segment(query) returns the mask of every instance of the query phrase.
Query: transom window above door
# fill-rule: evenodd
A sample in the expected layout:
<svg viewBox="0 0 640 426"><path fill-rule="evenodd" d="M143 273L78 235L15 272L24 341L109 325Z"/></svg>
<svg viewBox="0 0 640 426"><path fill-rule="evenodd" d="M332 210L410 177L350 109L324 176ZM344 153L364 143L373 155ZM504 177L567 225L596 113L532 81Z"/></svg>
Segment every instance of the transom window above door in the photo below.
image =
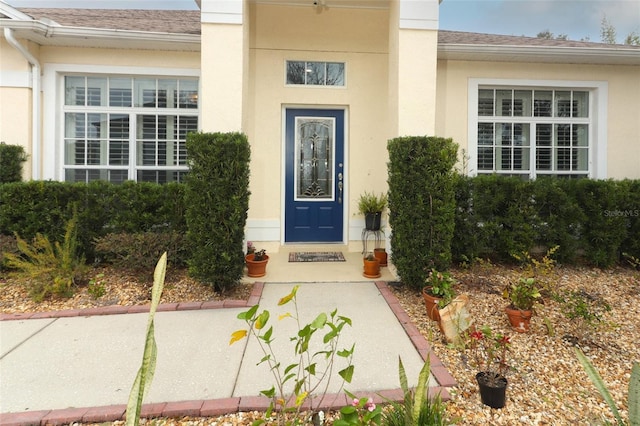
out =
<svg viewBox="0 0 640 426"><path fill-rule="evenodd" d="M335 62L300 61L286 61L286 85L293 85L324 86L345 86L345 63Z"/></svg>

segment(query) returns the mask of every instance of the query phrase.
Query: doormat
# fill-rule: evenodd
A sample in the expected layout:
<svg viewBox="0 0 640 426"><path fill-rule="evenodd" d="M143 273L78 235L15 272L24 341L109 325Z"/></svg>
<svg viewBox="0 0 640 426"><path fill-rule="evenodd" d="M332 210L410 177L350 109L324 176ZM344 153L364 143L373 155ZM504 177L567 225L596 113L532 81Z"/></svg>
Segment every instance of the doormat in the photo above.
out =
<svg viewBox="0 0 640 426"><path fill-rule="evenodd" d="M343 262L346 260L341 252L290 252L289 255L289 262Z"/></svg>

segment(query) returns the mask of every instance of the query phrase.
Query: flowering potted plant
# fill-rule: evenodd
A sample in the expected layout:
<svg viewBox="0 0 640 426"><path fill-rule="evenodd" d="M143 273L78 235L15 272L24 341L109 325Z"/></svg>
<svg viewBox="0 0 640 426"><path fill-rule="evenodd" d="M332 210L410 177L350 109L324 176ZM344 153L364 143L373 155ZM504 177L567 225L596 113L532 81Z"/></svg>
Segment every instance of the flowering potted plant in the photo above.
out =
<svg viewBox="0 0 640 426"><path fill-rule="evenodd" d="M440 272L432 268L428 280L427 285L423 288L422 292L429 318L435 321L440 321L439 309L443 308L449 304L455 297L456 293L453 287L455 281L448 272Z"/></svg>
<svg viewBox="0 0 640 426"><path fill-rule="evenodd" d="M265 249L263 249L247 254L245 257L245 262L247 266L248 272L248 277L261 277L266 275L266 268L269 258L269 257L266 253Z"/></svg>
<svg viewBox="0 0 640 426"><path fill-rule="evenodd" d="M476 379L478 383L480 390L481 399L484 404L494 408L500 408L504 407L506 398L506 389L508 382L505 376L510 367L506 360L511 338L501 333L494 333L487 325L470 333L470 345L473 359L476 367L479 371L476 375Z"/></svg>
<svg viewBox="0 0 640 426"><path fill-rule="evenodd" d="M505 309L510 322L516 331L521 332L525 332L529 330L530 322L533 312L533 306L541 296L534 278L520 278L517 282L509 285L503 292L503 296L509 300L510 304Z"/></svg>

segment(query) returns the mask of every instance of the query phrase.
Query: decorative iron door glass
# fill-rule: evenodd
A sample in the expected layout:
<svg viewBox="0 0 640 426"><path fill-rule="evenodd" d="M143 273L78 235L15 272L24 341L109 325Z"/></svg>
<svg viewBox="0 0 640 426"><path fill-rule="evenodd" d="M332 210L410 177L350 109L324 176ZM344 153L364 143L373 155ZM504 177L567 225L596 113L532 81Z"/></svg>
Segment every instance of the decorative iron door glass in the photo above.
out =
<svg viewBox="0 0 640 426"><path fill-rule="evenodd" d="M286 171L285 242L342 242L343 218L342 200L343 194L344 172L343 168L344 110L297 110L286 111Z"/></svg>
<svg viewBox="0 0 640 426"><path fill-rule="evenodd" d="M296 157L299 163L299 169L296 175L296 200L319 199L333 199L333 162L335 118L318 118L296 117L295 135L296 145Z"/></svg>

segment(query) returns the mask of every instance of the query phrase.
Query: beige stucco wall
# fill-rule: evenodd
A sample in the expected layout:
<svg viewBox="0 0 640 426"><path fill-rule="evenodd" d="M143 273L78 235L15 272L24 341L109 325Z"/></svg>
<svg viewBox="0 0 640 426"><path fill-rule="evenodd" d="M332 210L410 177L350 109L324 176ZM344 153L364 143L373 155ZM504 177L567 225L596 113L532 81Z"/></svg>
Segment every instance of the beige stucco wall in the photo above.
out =
<svg viewBox="0 0 640 426"><path fill-rule="evenodd" d="M0 142L12 145L19 145L24 147L26 153L31 157L31 137L32 131L31 112L32 108L31 71L29 64L22 55L6 42L4 38L0 38L0 68L2 72L0 79ZM31 175L31 160L23 164L23 179L28 180Z"/></svg>
<svg viewBox="0 0 640 426"><path fill-rule="evenodd" d="M336 107L346 109L345 135L347 164L345 169L346 185L345 201L348 201L348 218L357 220L357 198L362 191L384 191L386 187L386 141L390 137L387 114L388 34L388 12L384 10L355 10L334 8L318 13L312 8L258 5L251 3L250 10L249 82L248 89L250 98L245 111L246 123L245 130L252 145L251 194L249 217L251 224L260 227L260 221L281 222L283 197L281 179L283 172L283 108L289 106L312 108ZM346 87L295 87L285 85L285 60L310 60L346 62Z"/></svg>
<svg viewBox="0 0 640 426"><path fill-rule="evenodd" d="M626 178L640 178L640 80L640 66L617 66L523 63L502 63L475 61L450 61L440 60L438 64L436 130L438 136L451 137L459 144L461 149L467 149L468 116L467 112L468 96L468 81L472 78L565 81L602 81L608 83L607 124L607 178L621 179Z"/></svg>

